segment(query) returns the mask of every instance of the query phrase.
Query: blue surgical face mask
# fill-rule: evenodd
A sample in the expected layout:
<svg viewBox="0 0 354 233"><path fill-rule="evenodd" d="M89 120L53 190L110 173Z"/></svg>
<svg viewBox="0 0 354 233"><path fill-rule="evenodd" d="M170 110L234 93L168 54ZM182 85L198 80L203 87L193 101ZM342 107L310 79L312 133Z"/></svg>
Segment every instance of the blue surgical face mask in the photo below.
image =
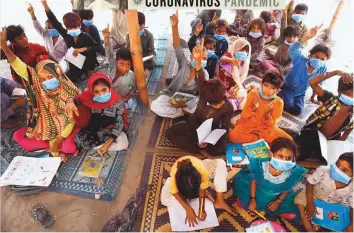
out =
<svg viewBox="0 0 354 233"><path fill-rule="evenodd" d="M49 29L47 30L48 36L53 37L59 36L59 32L55 29Z"/></svg>
<svg viewBox="0 0 354 233"><path fill-rule="evenodd" d="M249 34L250 36L254 38L258 38L262 36L262 33L260 32L254 32L250 31Z"/></svg>
<svg viewBox="0 0 354 233"><path fill-rule="evenodd" d="M354 99L346 95L342 94L340 94L339 99L340 101L346 105L350 106L354 106Z"/></svg>
<svg viewBox="0 0 354 233"><path fill-rule="evenodd" d="M300 22L304 21L305 17L305 15L299 14L294 14L293 13L292 18L296 23L300 23Z"/></svg>
<svg viewBox="0 0 354 233"><path fill-rule="evenodd" d="M220 35L216 33L215 32L214 37L216 40L225 40L226 39L224 35Z"/></svg>
<svg viewBox="0 0 354 233"><path fill-rule="evenodd" d="M284 43L290 46L295 43L289 43L285 38Z"/></svg>
<svg viewBox="0 0 354 233"><path fill-rule="evenodd" d="M42 83L43 87L44 88L48 90L54 90L58 87L60 83L58 79L57 78L53 78L48 80L47 80Z"/></svg>
<svg viewBox="0 0 354 233"><path fill-rule="evenodd" d="M144 35L144 29L140 31L139 30L139 35L142 36Z"/></svg>
<svg viewBox="0 0 354 233"><path fill-rule="evenodd" d="M204 69L207 65L207 60L202 60L202 64L201 64ZM196 64L194 58L191 62L192 67L195 68L196 66Z"/></svg>
<svg viewBox="0 0 354 233"><path fill-rule="evenodd" d="M89 27L91 27L93 24L93 20L89 20L83 19L82 23L86 26Z"/></svg>
<svg viewBox="0 0 354 233"><path fill-rule="evenodd" d="M348 184L350 182L351 178L337 167L336 164L331 164L330 167L330 172L331 178L335 180L336 181L340 182L344 184Z"/></svg>
<svg viewBox="0 0 354 233"><path fill-rule="evenodd" d="M323 61L316 58L310 58L309 61L310 65L315 69L317 69L321 68L325 66L325 63Z"/></svg>
<svg viewBox="0 0 354 233"><path fill-rule="evenodd" d="M208 58L215 56L215 51L209 50L208 51Z"/></svg>
<svg viewBox="0 0 354 233"><path fill-rule="evenodd" d="M275 99L277 95L275 94L272 96L268 97L264 96L264 95L261 88L260 89L259 87L258 92L261 97L262 98L266 100L270 100Z"/></svg>
<svg viewBox="0 0 354 233"><path fill-rule="evenodd" d="M108 92L108 93L98 96L96 96L92 99L96 102L101 103L105 103L109 101L111 97L111 92Z"/></svg>
<svg viewBox="0 0 354 233"><path fill-rule="evenodd" d="M281 171L287 171L294 167L295 166L295 162L291 161L286 161L282 160L272 157L270 161L270 165L274 168Z"/></svg>
<svg viewBox="0 0 354 233"><path fill-rule="evenodd" d="M73 37L78 37L81 33L81 29L75 29L71 30L67 30L67 34L71 35Z"/></svg>
<svg viewBox="0 0 354 233"><path fill-rule="evenodd" d="M244 61L246 61L248 57L247 53L245 52L238 52L236 53L235 53L234 57L239 60Z"/></svg>

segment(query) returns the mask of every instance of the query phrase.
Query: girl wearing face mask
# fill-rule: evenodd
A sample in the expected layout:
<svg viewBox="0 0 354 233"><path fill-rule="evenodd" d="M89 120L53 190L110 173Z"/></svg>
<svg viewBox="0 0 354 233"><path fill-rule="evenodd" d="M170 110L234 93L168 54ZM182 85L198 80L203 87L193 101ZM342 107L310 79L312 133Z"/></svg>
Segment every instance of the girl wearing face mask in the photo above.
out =
<svg viewBox="0 0 354 233"><path fill-rule="evenodd" d="M123 150L128 148L128 142L126 134L124 133L128 128L127 115L127 111L125 107L124 101L112 88L111 80L103 74L97 73L90 77L88 81L88 88L80 94L67 100L66 111L67 113L72 119L83 127L75 139L77 145L80 150L88 150L94 148L98 149L98 152L103 156L108 151L116 151Z"/></svg>
<svg viewBox="0 0 354 233"><path fill-rule="evenodd" d="M79 81L79 78L84 74L89 78L98 64L97 57L97 53L101 53L102 49L100 42L96 42L88 33L81 31L81 19L79 15L75 13L71 12L67 13L63 16L63 22L66 28L63 27L49 7L46 1L42 1L42 4L45 10L47 17L51 21L53 26L65 40L66 45L68 49L74 48L73 54L75 57L79 54L83 54L86 58L82 70L69 62L69 70L67 74L71 81L75 82Z"/></svg>
<svg viewBox="0 0 354 233"><path fill-rule="evenodd" d="M233 192L237 199L237 204L243 208L252 211L265 211L268 216L276 216L280 215L282 218L293 219L298 216L298 212L294 203L294 199L296 195L294 188L298 183L302 182L307 171L306 169L296 164L295 160L296 152L296 146L293 141L287 138L279 138L272 143L270 157L266 158L255 158L251 157L249 166L244 168L234 176L234 183Z"/></svg>
<svg viewBox="0 0 354 233"><path fill-rule="evenodd" d="M242 83L246 80L248 74L249 66L250 62L251 46L247 40L241 38L236 40L235 40L228 52L220 59L218 76L225 86L226 91L226 95L231 103L232 103L235 111L239 109L243 109L246 101L247 93Z"/></svg>
<svg viewBox="0 0 354 233"><path fill-rule="evenodd" d="M247 35L247 39L251 46L251 60L250 65L252 69L260 70L262 67L262 51L264 47L265 43L264 35L265 25L264 20L260 18L259 18L252 20L249 26L248 34Z"/></svg>
<svg viewBox="0 0 354 233"><path fill-rule="evenodd" d="M60 66L54 62L49 60L44 60L37 64L36 69L31 68L22 62L19 58L14 55L12 51L3 47L3 50L7 56L11 66L17 74L21 77L27 93L28 103L28 122L27 127L20 129L14 133L14 139L22 148L28 152L39 150L46 150L54 156L60 156L62 161L66 161L69 154L75 153L77 149L74 140L75 136L79 129L74 129L75 124L66 114L64 109L65 105L65 99L70 96L75 95L80 91L75 86L63 73Z"/></svg>
<svg viewBox="0 0 354 233"><path fill-rule="evenodd" d="M320 200L329 203L339 203L350 207L350 218L351 220L349 226L343 226L345 232L353 232L353 152L341 154L335 164L331 164L329 167L323 166L318 167L313 174L308 177L306 188L300 193L296 197L294 201L298 208L299 209L301 221L307 232L313 232L318 230L318 227L312 224L311 221L313 217L317 212L316 208L314 204L314 200Z"/></svg>
<svg viewBox="0 0 354 233"><path fill-rule="evenodd" d="M244 109L241 113L241 119L235 123L234 127L229 134L229 141L233 143L249 143L262 139L271 144L276 138L284 137L292 139L286 132L276 126L276 123L281 116L283 111L283 102L277 95L284 81L282 76L275 72L268 71L264 75L262 80L261 89L249 91Z"/></svg>

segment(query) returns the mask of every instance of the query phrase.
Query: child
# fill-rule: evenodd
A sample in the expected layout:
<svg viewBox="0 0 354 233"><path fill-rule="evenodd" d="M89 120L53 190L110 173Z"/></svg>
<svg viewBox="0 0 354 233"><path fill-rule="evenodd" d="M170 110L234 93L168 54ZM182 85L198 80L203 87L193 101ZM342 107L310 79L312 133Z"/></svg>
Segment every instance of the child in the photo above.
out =
<svg viewBox="0 0 354 233"><path fill-rule="evenodd" d="M298 29L299 27L300 36L299 34L299 39L302 39L305 35L307 32L307 27L304 23L303 21L305 20L308 10L308 6L306 4L302 3L296 5L294 10L293 11L294 0L291 0L286 8L285 15L285 16L287 19L288 25L292 25L297 27Z"/></svg>
<svg viewBox="0 0 354 233"><path fill-rule="evenodd" d="M289 219L294 218L293 215L297 213L297 209L293 202L296 195L294 188L298 183L302 182L307 170L296 164L295 160L296 152L296 146L293 141L287 138L279 138L272 143L270 158L255 158L251 157L249 166L244 168L234 176L234 194L237 198L237 203L244 208L254 212L255 211L265 211L267 215L274 216L280 215L281 217Z"/></svg>
<svg viewBox="0 0 354 233"><path fill-rule="evenodd" d="M215 25L215 29L211 35L213 35L216 40L215 54L216 54L219 59L220 59L223 54L228 51L228 43L226 39L228 28L228 23L224 20L218 20Z"/></svg>
<svg viewBox="0 0 354 233"><path fill-rule="evenodd" d="M207 24L215 20L219 19L222 13L222 10L202 10L197 16L191 23L192 31L191 35L194 34L195 31L198 24L202 24L204 29L206 28ZM205 34L205 33L202 29L201 36L204 36Z"/></svg>
<svg viewBox="0 0 354 233"><path fill-rule="evenodd" d="M41 1L45 11L48 18L52 23L54 27L64 39L68 49L74 48L73 55L76 56L80 53L86 57L85 61L83 65L82 69L80 69L73 64L69 63L69 70L67 74L71 81L76 82L80 80L81 76L85 74L89 78L98 64L97 57L97 53L101 52L101 48L100 44L95 41L88 33L81 31L81 20L79 15L75 13L71 12L68 13L63 16L63 22L66 28L66 30L61 24L51 10L48 5L46 1Z"/></svg>
<svg viewBox="0 0 354 233"><path fill-rule="evenodd" d="M281 41L282 41L276 52L274 56L270 55L272 54L267 52L270 50L266 49L265 51L267 54L271 59L263 61L263 66L265 71L270 70L276 71L280 73L282 76L287 75L290 71L292 67L292 63L291 59L289 55L289 47L294 43L297 41L299 34L299 30L295 27L290 25L284 29L282 24L281 37Z"/></svg>
<svg viewBox="0 0 354 233"><path fill-rule="evenodd" d="M233 29L237 31L240 28L247 28L249 23L254 19L254 15L252 10L236 10L236 14L233 23L229 26Z"/></svg>
<svg viewBox="0 0 354 233"><path fill-rule="evenodd" d="M240 38L234 41L230 49L230 53L227 53L220 59L218 76L223 83L225 87L226 91L226 95L233 106L235 111L239 109L243 109L246 101L247 93L242 83L246 80L248 74L251 54L251 46L247 40Z"/></svg>
<svg viewBox="0 0 354 233"><path fill-rule="evenodd" d="M117 50L115 57L113 51L110 41L110 34L108 26L102 32L104 37L105 49L105 53L108 60L109 71L108 75L112 81L112 85L114 90L122 97L125 102L129 103L131 96L135 94L137 89L136 84L134 72L131 70L133 62L132 61L132 55L128 49L121 49ZM126 104L127 108L131 108L130 104Z"/></svg>
<svg viewBox="0 0 354 233"><path fill-rule="evenodd" d="M152 33L145 28L145 16L142 12L138 12L138 16L139 32L141 41L141 45L143 54L143 57L148 57L146 56L154 55L154 58L148 60L144 62L145 73L146 77L149 77L150 72L153 70L156 65L156 61L155 58L156 54L154 46L154 38ZM129 34L127 39L128 43L127 47L129 50L130 46Z"/></svg>
<svg viewBox="0 0 354 233"><path fill-rule="evenodd" d="M203 68L201 67L202 53L201 46L195 47L193 52L196 63L196 70L197 74L196 81L200 95L200 98L196 110L191 116L188 122L179 122L167 130L166 135L168 139L174 143L176 147L191 153L196 154L200 153L206 158L210 158L213 156L219 155L224 153L226 148L226 138L224 137L220 138L218 142L214 145L205 143L199 144L198 141L197 128L207 119L213 118L213 122L212 129L224 129L228 131L231 126L231 119L233 111L233 108L231 104L225 97L225 88L219 80L212 80L206 81L204 75Z"/></svg>
<svg viewBox="0 0 354 233"><path fill-rule="evenodd" d="M276 36L276 31L278 27L277 23L272 21L272 12L270 11L262 11L260 15L260 18L264 20L265 24L265 29L264 34L265 42L266 44L271 42L277 39Z"/></svg>
<svg viewBox="0 0 354 233"><path fill-rule="evenodd" d="M247 143L256 141L263 138L266 142L271 143L277 138L284 137L291 139L289 135L282 130L276 127L277 120L281 117L283 110L283 102L277 95L284 82L282 75L271 71L264 74L261 87L257 90L253 90L248 94L245 106L241 114L241 119L236 123L234 128L230 132L229 137L229 141L233 143Z"/></svg>
<svg viewBox="0 0 354 233"><path fill-rule="evenodd" d="M195 213L187 201L192 199L199 198L200 201L206 197L214 202L215 209L223 209L235 216L235 212L225 201L222 194L227 191L227 170L225 161L221 159L209 160L210 159L202 160L192 156L185 156L178 159L174 164L171 169L170 177L166 181L161 192L161 201L162 205L170 207L177 205L182 205L186 212L186 224L193 226L198 224L197 218L200 214L203 216L199 220L204 221L207 217L203 205L202 209L202 213ZM216 192L216 199L206 190L209 186L209 179L214 179L214 183Z"/></svg>
<svg viewBox="0 0 354 233"><path fill-rule="evenodd" d="M263 19L259 18L252 20L249 26L249 31L247 35L247 39L251 46L251 60L250 65L252 69L259 70L262 68L261 65L261 60L262 60L261 56L265 43L264 35L265 25Z"/></svg>
<svg viewBox="0 0 354 233"><path fill-rule="evenodd" d="M321 200L330 203L340 203L350 207L350 225L344 230L347 232L353 232L353 181L352 183L353 175L353 152L345 153L340 156L335 164L331 164L330 167L321 166L316 169L314 173L307 178L307 183L306 188L296 196L294 202L297 206L300 213L301 221L307 232L313 232L318 230L318 226L312 225L311 221L313 217L317 212L314 202L315 199Z"/></svg>
<svg viewBox="0 0 354 233"><path fill-rule="evenodd" d="M190 63L187 59L181 47L181 41L178 30L178 10L175 14L170 17L172 29L173 41L173 46L175 50L178 66L178 70L176 76L172 80L169 86L162 91L160 96L155 100L151 104L151 110L160 116L164 117L175 118L184 115L182 109L173 107L170 102L170 98L178 91L190 94L196 95L198 90L196 82L194 77L198 74L195 69L196 63L192 54L192 60ZM202 58L203 56L202 65L203 69L200 71L205 73L205 78L209 79L208 73L205 69L207 62L207 49L204 48ZM188 83L187 80L191 80Z"/></svg>
<svg viewBox="0 0 354 233"><path fill-rule="evenodd" d="M289 55L293 63L293 67L290 71L285 78L285 82L281 92L279 93L279 97L283 99L284 103L284 109L288 112L294 115L299 115L303 111L304 105L304 99L306 91L309 86L309 80L315 76L325 73L327 69L325 61L329 59L331 55L331 50L326 45L322 44L318 44L313 47L309 52L309 56L305 57L301 52L301 48L302 44L306 42L317 34L319 27L313 27L300 41L296 42L289 47ZM313 102L315 97L313 94L312 98Z"/></svg>
<svg viewBox="0 0 354 233"><path fill-rule="evenodd" d="M309 117L305 126L304 127L298 140L301 150L299 161L304 160L308 157L313 156L317 156L321 158L321 152L317 130L324 134L328 140L338 140L345 141L353 129L353 107L354 103L353 98L353 74L349 74L337 70L317 76L310 80L310 84L315 94L318 94L318 100L322 102L322 105ZM341 76L338 82L338 96L335 95L325 90L321 87L320 83L336 75Z"/></svg>
<svg viewBox="0 0 354 233"><path fill-rule="evenodd" d="M56 29L54 29L53 24L48 20L45 21L46 28L44 29L37 19L34 10L32 6L30 5L29 9L28 7L28 12L29 12L33 21L33 25L36 31L42 36L44 43L45 46L49 53L50 58L59 63L64 57L66 55L67 49L64 39L61 37Z"/></svg>

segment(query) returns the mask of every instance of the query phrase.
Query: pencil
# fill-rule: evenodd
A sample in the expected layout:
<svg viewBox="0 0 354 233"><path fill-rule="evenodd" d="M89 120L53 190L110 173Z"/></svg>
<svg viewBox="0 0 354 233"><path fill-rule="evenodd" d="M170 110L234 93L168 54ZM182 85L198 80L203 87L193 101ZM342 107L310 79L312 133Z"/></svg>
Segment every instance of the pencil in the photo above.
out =
<svg viewBox="0 0 354 233"><path fill-rule="evenodd" d="M265 220L267 220L263 215L256 210L254 212L259 216Z"/></svg>
<svg viewBox="0 0 354 233"><path fill-rule="evenodd" d="M202 215L203 205L204 207L205 198L206 197L202 196L199 208L199 219L201 219Z"/></svg>

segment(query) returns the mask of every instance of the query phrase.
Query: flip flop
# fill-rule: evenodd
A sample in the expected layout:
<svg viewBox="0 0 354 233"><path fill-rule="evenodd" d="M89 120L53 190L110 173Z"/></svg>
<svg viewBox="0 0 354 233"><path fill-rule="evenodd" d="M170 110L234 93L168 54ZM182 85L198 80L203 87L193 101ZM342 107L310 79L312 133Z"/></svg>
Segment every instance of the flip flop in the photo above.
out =
<svg viewBox="0 0 354 233"><path fill-rule="evenodd" d="M44 207L39 205L35 205L31 210L31 216L43 226L47 228L48 227L52 225L54 221L52 216L50 216L48 210Z"/></svg>

